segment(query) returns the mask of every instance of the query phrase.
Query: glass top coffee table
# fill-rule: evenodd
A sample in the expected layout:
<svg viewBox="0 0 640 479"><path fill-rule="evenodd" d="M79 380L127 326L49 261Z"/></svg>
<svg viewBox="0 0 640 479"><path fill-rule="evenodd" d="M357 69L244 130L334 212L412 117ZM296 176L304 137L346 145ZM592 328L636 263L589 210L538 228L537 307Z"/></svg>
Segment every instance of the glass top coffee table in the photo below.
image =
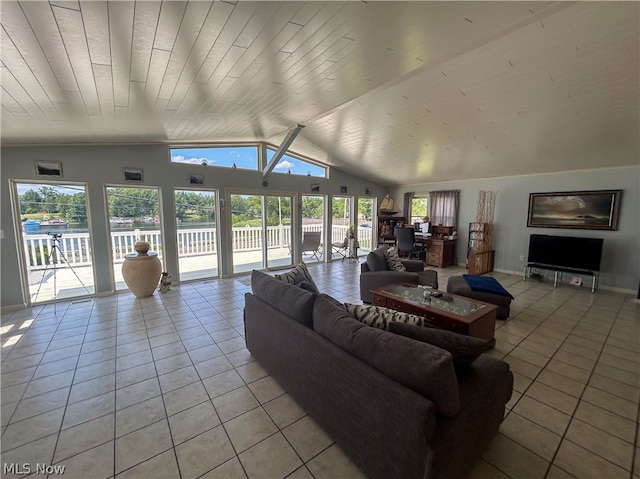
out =
<svg viewBox="0 0 640 479"><path fill-rule="evenodd" d="M494 335L497 306L461 296L432 289L424 286L406 283L386 286L372 290L373 298L373 304L424 317L426 325L484 339L489 342L492 347L495 343Z"/></svg>

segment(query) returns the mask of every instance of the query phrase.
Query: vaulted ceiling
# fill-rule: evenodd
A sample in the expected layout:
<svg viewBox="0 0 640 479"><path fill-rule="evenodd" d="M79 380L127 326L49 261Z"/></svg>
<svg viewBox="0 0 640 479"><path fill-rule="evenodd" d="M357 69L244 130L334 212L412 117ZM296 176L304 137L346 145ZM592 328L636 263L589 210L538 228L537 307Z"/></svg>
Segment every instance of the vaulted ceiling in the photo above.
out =
<svg viewBox="0 0 640 479"><path fill-rule="evenodd" d="M148 143L187 144L255 140L279 144L292 127L305 125L290 149L360 176L391 185L528 174L640 164L639 2L306 2L12 1L1 1L1 29L2 145L117 143Z"/></svg>

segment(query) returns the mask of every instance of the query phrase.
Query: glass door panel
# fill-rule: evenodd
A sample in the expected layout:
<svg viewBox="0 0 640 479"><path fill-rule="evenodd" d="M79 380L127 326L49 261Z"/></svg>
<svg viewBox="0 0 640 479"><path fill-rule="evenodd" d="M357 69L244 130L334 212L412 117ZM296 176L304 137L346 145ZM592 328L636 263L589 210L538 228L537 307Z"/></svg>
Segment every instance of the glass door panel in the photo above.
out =
<svg viewBox="0 0 640 479"><path fill-rule="evenodd" d="M354 223L351 217L352 212L351 211L352 197L339 197L337 196L332 198L332 220L331 243L342 243L348 234L349 226Z"/></svg>
<svg viewBox="0 0 640 479"><path fill-rule="evenodd" d="M372 221L373 217L374 202L374 198L358 198L358 211L357 218L358 222L357 227L357 239L359 244L358 253L359 256L366 256L373 248L374 243Z"/></svg>
<svg viewBox="0 0 640 479"><path fill-rule="evenodd" d="M265 269L265 256L263 252L263 201L263 195L230 194L232 231L231 236L231 242L233 262L233 273L249 272L255 269Z"/></svg>
<svg viewBox="0 0 640 479"><path fill-rule="evenodd" d="M324 204L324 197L318 195L314 196L310 195L302 195L302 241L304 241L304 236L305 232L320 232L321 241L324 241L324 224L323 220ZM317 262L322 259L323 256L319 255L316 256L308 254L304 254L303 259L306 263L311 262ZM323 245L323 252L328 251L326 245Z"/></svg>
<svg viewBox="0 0 640 479"><path fill-rule="evenodd" d="M265 241L267 257L267 268L274 268L285 267L292 265L292 251L291 247L292 229L292 209L293 199L289 196L266 196L266 229L267 241Z"/></svg>
<svg viewBox="0 0 640 479"><path fill-rule="evenodd" d="M175 190L176 222L179 274L181 281L215 277L219 275L217 237L216 193L212 191L186 190Z"/></svg>
<svg viewBox="0 0 640 479"><path fill-rule="evenodd" d="M148 241L151 245L150 251L158 253L158 258L162 258L162 228L159 210L159 188L131 187L106 187L106 193L108 208L115 290L124 290L128 289L122 275L122 266L126 254L134 253L134 242L139 239Z"/></svg>
<svg viewBox="0 0 640 479"><path fill-rule="evenodd" d="M22 243L30 304L35 304L53 300L75 298L94 294L93 258L88 223L85 187L80 185L60 184L14 183L21 220L19 235Z"/></svg>

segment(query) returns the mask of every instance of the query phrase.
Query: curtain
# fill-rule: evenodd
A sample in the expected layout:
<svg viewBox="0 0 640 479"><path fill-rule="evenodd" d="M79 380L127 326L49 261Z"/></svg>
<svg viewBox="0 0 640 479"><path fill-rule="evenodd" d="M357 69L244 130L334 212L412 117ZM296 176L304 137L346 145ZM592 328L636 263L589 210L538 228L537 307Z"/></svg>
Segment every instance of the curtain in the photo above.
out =
<svg viewBox="0 0 640 479"><path fill-rule="evenodd" d="M412 201L414 196L414 192L408 192L404 194L403 213L406 219L406 223L407 225L411 224L412 208Z"/></svg>
<svg viewBox="0 0 640 479"><path fill-rule="evenodd" d="M457 232L457 225L459 206L459 190L448 190L446 191L435 191L429 193L429 206L431 225L453 226Z"/></svg>

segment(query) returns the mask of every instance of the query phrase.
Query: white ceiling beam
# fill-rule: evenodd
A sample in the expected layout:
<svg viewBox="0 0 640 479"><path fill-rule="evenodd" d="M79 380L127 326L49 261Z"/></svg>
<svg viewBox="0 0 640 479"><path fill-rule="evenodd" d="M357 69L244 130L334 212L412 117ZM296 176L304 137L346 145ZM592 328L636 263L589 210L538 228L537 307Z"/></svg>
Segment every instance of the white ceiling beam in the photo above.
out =
<svg viewBox="0 0 640 479"><path fill-rule="evenodd" d="M263 170L263 179L267 177L271 172L280 160L294 140L300 132L305 126L298 124L296 127L289 131L281 144L275 154L265 167Z"/></svg>

